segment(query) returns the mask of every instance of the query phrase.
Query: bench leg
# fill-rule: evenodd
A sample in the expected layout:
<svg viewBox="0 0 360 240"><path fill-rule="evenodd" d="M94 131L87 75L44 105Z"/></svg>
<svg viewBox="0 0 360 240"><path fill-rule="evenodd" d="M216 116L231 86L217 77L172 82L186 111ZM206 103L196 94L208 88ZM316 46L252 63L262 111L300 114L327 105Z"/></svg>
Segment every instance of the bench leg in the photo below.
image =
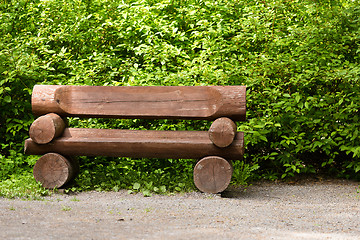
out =
<svg viewBox="0 0 360 240"><path fill-rule="evenodd" d="M198 161L194 168L194 181L195 185L200 191L210 193L218 193L224 191L228 186L231 180L233 169L231 163L223 158L216 156L210 156L202 159Z"/></svg>
<svg viewBox="0 0 360 240"><path fill-rule="evenodd" d="M79 171L79 164L76 159L68 158L56 153L47 153L38 159L33 169L33 173L34 177L37 182L41 182L44 188L52 189L55 188L59 188L75 178Z"/></svg>

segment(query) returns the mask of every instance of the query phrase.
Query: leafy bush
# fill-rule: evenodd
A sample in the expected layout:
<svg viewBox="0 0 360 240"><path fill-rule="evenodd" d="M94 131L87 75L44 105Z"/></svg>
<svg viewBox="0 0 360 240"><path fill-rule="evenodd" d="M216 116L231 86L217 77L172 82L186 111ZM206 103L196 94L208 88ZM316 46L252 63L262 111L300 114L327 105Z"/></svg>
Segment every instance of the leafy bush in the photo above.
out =
<svg viewBox="0 0 360 240"><path fill-rule="evenodd" d="M21 155L23 142L33 118L30 105L31 89L36 84L122 85L247 85L247 122L239 124L239 130L246 131L246 169L251 169L251 176L273 179L292 176L301 173L324 173L342 177L357 177L360 169L359 104L359 42L359 24L360 7L358 0L319 1L279 0L269 1L227 0L212 1L136 0L117 1L107 0L84 1L80 0L53 1L48 0L0 1L0 149L1 179L5 180L29 170L35 162L34 157ZM190 187L189 169L193 162L186 160L177 160L171 164L167 161L116 159L106 160L82 158L82 172L78 180L84 188L133 188L135 183L139 183L141 188L156 190L163 186L175 190L179 182L182 190ZM70 119L72 126L144 129L169 129L178 130L207 129L208 123L200 121L191 122L187 121L106 120ZM167 176L163 182L154 181L160 176ZM113 169L120 166L128 166L117 172ZM147 171L154 176L145 180Z"/></svg>

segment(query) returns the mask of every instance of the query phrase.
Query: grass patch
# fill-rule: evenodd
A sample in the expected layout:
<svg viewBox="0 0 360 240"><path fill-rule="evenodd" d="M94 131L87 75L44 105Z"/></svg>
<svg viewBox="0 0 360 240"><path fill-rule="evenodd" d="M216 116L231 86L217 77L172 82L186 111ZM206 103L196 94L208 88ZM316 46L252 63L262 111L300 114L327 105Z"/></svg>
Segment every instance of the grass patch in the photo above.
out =
<svg viewBox="0 0 360 240"><path fill-rule="evenodd" d="M41 184L36 182L33 176L30 172L24 172L18 175L13 175L8 179L0 182L0 196L8 198L22 198L32 200L42 200L42 197L50 195L50 191L42 187Z"/></svg>

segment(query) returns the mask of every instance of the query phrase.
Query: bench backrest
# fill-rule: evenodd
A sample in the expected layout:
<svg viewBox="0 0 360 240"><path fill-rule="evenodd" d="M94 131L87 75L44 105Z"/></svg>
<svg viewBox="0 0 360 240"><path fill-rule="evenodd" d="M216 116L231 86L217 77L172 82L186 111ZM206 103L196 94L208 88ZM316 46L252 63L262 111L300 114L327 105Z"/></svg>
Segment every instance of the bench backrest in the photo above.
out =
<svg viewBox="0 0 360 240"><path fill-rule="evenodd" d="M95 117L112 118L178 119L202 119L213 120L222 117L227 117L235 121L241 121L245 120L246 112L246 86L130 86L123 87L105 86L72 86L50 85L36 85L33 90L32 99L32 105L33 113L38 116L50 113L56 113L62 116Z"/></svg>

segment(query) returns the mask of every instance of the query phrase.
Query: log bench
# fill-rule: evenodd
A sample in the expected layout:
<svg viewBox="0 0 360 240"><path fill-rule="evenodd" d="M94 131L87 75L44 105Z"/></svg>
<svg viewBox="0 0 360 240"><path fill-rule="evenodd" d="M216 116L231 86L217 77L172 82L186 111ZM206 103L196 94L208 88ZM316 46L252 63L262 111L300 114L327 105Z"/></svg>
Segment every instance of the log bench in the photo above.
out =
<svg viewBox="0 0 360 240"><path fill-rule="evenodd" d="M25 141L25 154L42 155L36 163L33 170L34 178L46 188L58 188L75 178L79 170L79 163L70 156L99 156L145 158L173 158L195 159L199 160L194 167L194 183L200 191L212 193L224 192L230 182L233 170L231 160L237 160L242 158L244 153L244 134L237 131L236 121L245 121L246 109L246 86L140 86L136 87L88 86L36 85L33 90L32 97L32 108L34 115L39 116L32 124L29 132L30 138ZM208 120L213 121L208 131L165 131L143 130L100 129L80 128L66 128L64 117L88 117L134 119L185 119Z"/></svg>

